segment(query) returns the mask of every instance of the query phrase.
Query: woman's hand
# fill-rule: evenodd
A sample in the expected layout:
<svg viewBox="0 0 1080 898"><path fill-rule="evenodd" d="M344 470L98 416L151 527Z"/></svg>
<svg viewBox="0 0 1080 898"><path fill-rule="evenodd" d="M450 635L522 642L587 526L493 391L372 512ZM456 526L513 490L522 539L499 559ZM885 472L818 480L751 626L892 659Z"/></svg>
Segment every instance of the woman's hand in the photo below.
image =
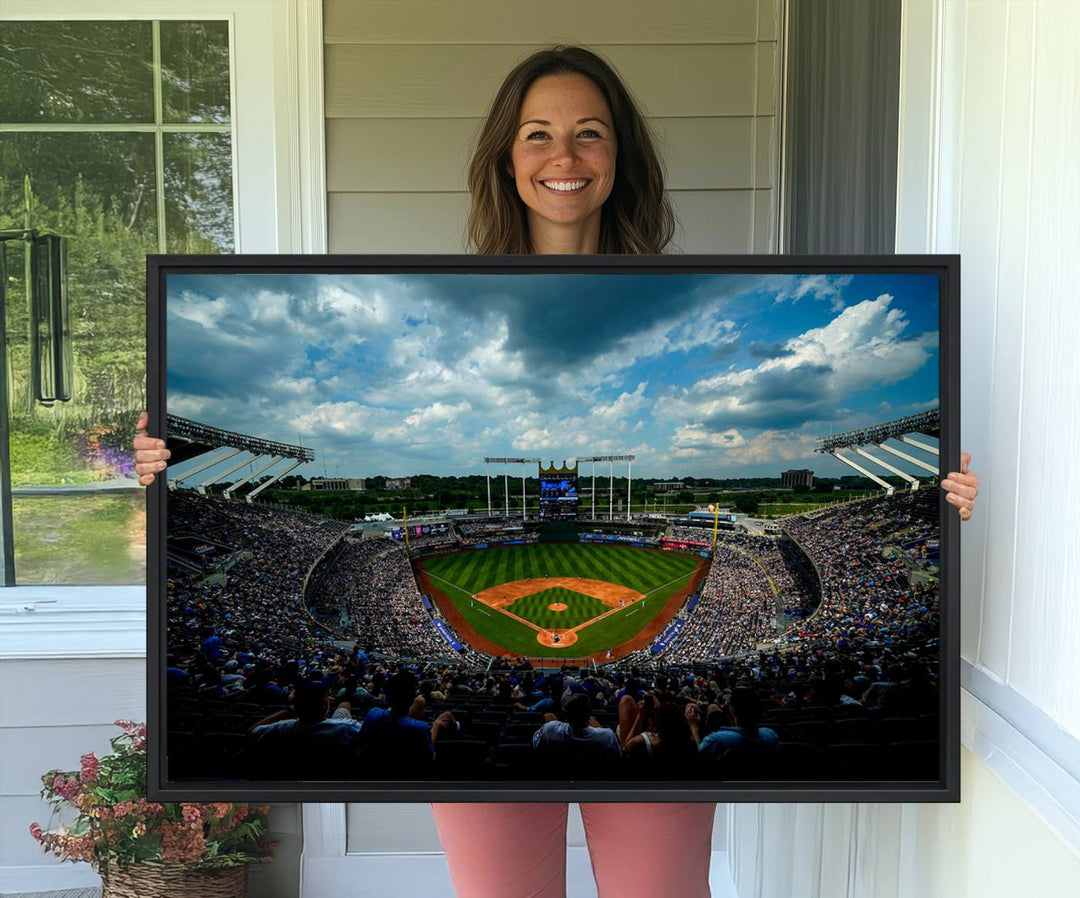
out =
<svg viewBox="0 0 1080 898"><path fill-rule="evenodd" d="M167 449L165 441L150 437L145 433L148 423L148 414L144 410L140 414L136 427L137 434L133 440L133 447L135 451L135 471L138 476L138 480L141 485L147 486L154 481L156 473L165 469L167 460L171 454Z"/></svg>
<svg viewBox="0 0 1080 898"><path fill-rule="evenodd" d="M957 507L962 521L970 519L974 506L974 501L978 493L979 478L975 473L969 473L970 454L965 452L961 456L961 472L949 472L946 479L941 482L941 486L946 492L946 500Z"/></svg>

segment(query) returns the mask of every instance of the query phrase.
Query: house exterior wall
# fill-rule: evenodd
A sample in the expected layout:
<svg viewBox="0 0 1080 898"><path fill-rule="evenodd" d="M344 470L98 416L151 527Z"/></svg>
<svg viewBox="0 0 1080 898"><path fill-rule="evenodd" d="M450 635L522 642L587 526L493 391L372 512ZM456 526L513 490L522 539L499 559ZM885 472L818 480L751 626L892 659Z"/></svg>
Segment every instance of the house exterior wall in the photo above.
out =
<svg viewBox="0 0 1080 898"><path fill-rule="evenodd" d="M779 0L714 3L707 0L675 0L662 6L648 0L606 0L585 4L562 0L545 3L542 16L523 14L520 5L493 0L453 5L436 0L325 0L326 147L329 248L334 253L463 253L463 228L467 211L466 170L478 129L499 82L515 63L540 46L558 42L587 44L614 63L646 110L668 168L668 185L679 222L675 243L686 253L776 252L779 95ZM571 31L553 31L547 23L574 23Z"/></svg>

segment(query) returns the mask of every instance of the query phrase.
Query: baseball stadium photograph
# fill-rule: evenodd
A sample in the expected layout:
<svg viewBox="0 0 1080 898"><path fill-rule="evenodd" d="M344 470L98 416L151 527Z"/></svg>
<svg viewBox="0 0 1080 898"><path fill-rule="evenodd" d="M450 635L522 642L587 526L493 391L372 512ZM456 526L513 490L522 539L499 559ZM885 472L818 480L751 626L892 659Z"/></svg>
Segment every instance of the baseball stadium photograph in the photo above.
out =
<svg viewBox="0 0 1080 898"><path fill-rule="evenodd" d="M941 779L942 689L939 276L884 268L879 273L335 273L169 272L161 315L166 335L165 404L168 449L160 672L166 780L170 783L932 783Z"/></svg>

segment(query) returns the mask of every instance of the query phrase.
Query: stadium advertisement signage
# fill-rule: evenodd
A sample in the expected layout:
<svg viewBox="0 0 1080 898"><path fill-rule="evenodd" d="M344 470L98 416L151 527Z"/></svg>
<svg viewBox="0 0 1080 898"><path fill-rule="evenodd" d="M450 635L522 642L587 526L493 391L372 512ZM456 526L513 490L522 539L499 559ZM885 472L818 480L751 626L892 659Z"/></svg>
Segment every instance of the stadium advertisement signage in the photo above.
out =
<svg viewBox="0 0 1080 898"><path fill-rule="evenodd" d="M679 540L666 538L661 541L664 548L691 549L697 549L701 547L707 548L711 547L711 543L707 542L687 540Z"/></svg>
<svg viewBox="0 0 1080 898"><path fill-rule="evenodd" d="M958 459L958 257L549 257L151 256L148 260L150 434L167 436L171 464L149 491L149 793L154 800L355 801L954 801L959 799L958 521L942 498L938 480ZM655 515L657 487L678 481L691 495L676 518ZM310 489L329 474L368 485L353 495ZM355 532L354 519L392 513L386 532ZM791 489L791 472L813 474Z"/></svg>

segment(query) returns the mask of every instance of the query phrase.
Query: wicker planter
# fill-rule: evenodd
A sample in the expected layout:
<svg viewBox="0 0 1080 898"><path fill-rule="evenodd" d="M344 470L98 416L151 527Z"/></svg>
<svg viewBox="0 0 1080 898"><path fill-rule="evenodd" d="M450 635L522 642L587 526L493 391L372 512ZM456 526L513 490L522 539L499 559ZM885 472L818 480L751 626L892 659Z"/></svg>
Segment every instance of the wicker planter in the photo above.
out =
<svg viewBox="0 0 1080 898"><path fill-rule="evenodd" d="M163 864L139 863L124 869L112 868L107 875L102 874L102 898L246 898L247 866L242 865L214 870L199 870L180 864Z"/></svg>

